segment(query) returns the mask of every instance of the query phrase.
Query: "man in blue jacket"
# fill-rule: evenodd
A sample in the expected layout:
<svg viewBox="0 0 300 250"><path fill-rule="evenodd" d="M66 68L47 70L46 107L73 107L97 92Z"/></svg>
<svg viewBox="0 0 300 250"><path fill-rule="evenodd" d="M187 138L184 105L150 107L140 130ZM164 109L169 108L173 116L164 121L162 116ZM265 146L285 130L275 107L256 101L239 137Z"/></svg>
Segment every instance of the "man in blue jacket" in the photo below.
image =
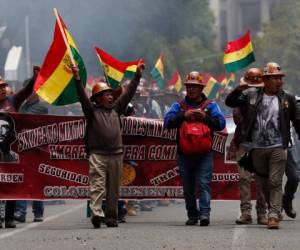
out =
<svg viewBox="0 0 300 250"><path fill-rule="evenodd" d="M210 217L211 185L213 166L213 156L211 150L211 146L207 149L201 149L197 152L196 146L190 152L183 147L183 139L181 129L186 124L195 124L194 130L197 130L197 125L202 126L203 130L208 130L210 134L210 141L206 144L211 144L211 140L213 132L225 129L225 119L219 107L215 102L211 101L203 94L203 90L206 85L203 81L203 77L199 72L193 71L187 75L184 83L187 91L186 97L182 101L173 103L170 109L167 113L164 120L164 127L168 129L178 128L177 144L179 157L178 160L183 187L185 201L188 218L185 225L196 225L200 218L200 226L208 226L210 222ZM200 195L199 204L199 208L197 207L196 194L196 187ZM192 145L187 141L186 145Z"/></svg>

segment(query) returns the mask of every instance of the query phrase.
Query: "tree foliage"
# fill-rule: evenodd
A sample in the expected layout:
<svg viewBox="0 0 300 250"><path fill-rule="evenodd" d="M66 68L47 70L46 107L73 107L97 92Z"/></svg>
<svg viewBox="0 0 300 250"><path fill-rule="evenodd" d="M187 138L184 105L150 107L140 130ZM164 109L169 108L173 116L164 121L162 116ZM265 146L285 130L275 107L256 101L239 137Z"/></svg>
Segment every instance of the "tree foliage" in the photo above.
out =
<svg viewBox="0 0 300 250"><path fill-rule="evenodd" d="M263 65L270 61L274 61L279 63L286 74L285 81L286 82L285 87L286 89L299 94L300 73L299 68L300 62L300 58L298 54L300 50L300 24L299 20L300 12L300 3L296 0L287 0L276 6L273 13L273 16L270 22L265 24L263 28L263 32L261 37L256 39L255 43L256 45L256 55L258 64Z"/></svg>

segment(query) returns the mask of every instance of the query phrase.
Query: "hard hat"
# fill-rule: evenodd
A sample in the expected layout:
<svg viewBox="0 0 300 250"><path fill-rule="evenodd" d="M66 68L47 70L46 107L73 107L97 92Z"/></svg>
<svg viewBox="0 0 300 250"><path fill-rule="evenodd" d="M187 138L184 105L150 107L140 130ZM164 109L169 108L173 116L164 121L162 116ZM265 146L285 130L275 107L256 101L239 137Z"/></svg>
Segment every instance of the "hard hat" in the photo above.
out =
<svg viewBox="0 0 300 250"><path fill-rule="evenodd" d="M276 75L279 76L285 76L285 75L281 70L281 69L280 65L274 62L270 62L266 64L263 71L263 77Z"/></svg>
<svg viewBox="0 0 300 250"><path fill-rule="evenodd" d="M184 84L195 84L205 86L207 85L203 82L203 77L200 73L196 71L191 71L193 72L188 73L185 78Z"/></svg>
<svg viewBox="0 0 300 250"><path fill-rule="evenodd" d="M265 85L263 83L262 76L263 78L263 71L258 68L251 68L247 70L241 80L241 82L246 83L251 86L255 86L257 87Z"/></svg>
<svg viewBox="0 0 300 250"><path fill-rule="evenodd" d="M112 88L105 83L104 82L101 82L97 83L93 86L92 91L92 96L90 98L91 101L95 101L95 97L104 92L105 91L111 90L112 92Z"/></svg>

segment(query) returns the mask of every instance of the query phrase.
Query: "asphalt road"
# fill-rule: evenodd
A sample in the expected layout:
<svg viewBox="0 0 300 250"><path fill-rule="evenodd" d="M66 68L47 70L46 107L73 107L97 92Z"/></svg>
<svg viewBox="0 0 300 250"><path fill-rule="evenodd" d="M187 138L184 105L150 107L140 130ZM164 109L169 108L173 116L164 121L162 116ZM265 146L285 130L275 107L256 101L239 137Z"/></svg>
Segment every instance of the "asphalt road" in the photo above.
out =
<svg viewBox="0 0 300 250"><path fill-rule="evenodd" d="M289 219L285 216L280 230L269 230L262 226L256 224L248 225L235 225L234 220L239 216L239 201L212 201L211 225L207 227L193 226L185 226L186 215L183 203L172 204L167 207L157 207L151 212L138 212L137 216L127 218L127 223L120 224L118 228L108 228L104 226L99 229L94 229L86 215L86 201L69 201L64 205L56 205L46 206L46 220L41 223L32 223L32 214L28 207L27 223L19 224L17 229L0 229L0 250L15 250L19 249L26 250L47 250L110 249L136 249L140 250L153 249L235 249L241 250L246 249L300 249L300 193L298 192L295 202L295 207L299 215L295 220Z"/></svg>

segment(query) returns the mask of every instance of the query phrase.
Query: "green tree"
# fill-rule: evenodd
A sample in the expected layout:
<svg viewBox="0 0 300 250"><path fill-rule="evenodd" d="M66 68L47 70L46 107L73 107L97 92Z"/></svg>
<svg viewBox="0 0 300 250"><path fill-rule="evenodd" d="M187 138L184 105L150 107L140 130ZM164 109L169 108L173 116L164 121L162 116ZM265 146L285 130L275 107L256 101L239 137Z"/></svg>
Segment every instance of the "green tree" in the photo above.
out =
<svg viewBox="0 0 300 250"><path fill-rule="evenodd" d="M285 88L286 89L299 94L300 71L299 70L300 58L298 54L300 50L300 25L299 21L300 11L300 3L296 0L287 0L276 6L273 11L273 17L270 22L265 24L263 28L262 36L255 38L256 50L256 56L258 65L265 65L267 62L272 61L278 62L281 66L286 75L284 79L286 83Z"/></svg>

